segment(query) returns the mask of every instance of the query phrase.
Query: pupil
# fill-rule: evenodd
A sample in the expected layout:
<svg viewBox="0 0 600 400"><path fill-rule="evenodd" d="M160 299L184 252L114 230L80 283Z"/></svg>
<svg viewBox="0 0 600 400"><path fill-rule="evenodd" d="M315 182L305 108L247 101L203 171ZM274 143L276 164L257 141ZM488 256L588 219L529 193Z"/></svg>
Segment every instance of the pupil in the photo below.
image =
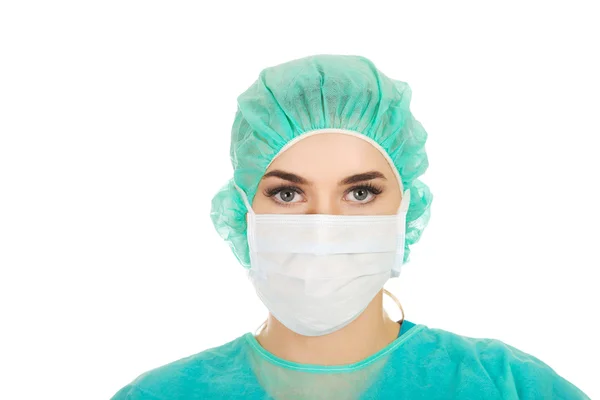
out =
<svg viewBox="0 0 600 400"><path fill-rule="evenodd" d="M363 200L367 198L368 193L366 190L362 189L357 189L356 191L355 189L354 195L355 199L361 201L359 200Z"/></svg>
<svg viewBox="0 0 600 400"><path fill-rule="evenodd" d="M294 196L294 192L290 191L286 191L281 193L281 199L286 202L288 202L292 200Z"/></svg>

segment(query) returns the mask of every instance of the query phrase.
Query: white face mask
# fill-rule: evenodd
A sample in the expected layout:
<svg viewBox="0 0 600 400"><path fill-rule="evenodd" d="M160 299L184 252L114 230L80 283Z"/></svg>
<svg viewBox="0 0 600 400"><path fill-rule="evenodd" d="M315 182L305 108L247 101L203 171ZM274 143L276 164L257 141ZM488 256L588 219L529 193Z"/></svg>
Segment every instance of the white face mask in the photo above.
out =
<svg viewBox="0 0 600 400"><path fill-rule="evenodd" d="M336 331L346 326L358 317L382 288L389 278L399 275L404 256L406 215L410 201L410 191L406 190L403 195L402 202L396 215L335 215L313 214L306 215L274 214L256 214L248 207L248 239L251 263L249 275L259 297L274 317L289 329L299 334L307 336L320 336Z"/></svg>

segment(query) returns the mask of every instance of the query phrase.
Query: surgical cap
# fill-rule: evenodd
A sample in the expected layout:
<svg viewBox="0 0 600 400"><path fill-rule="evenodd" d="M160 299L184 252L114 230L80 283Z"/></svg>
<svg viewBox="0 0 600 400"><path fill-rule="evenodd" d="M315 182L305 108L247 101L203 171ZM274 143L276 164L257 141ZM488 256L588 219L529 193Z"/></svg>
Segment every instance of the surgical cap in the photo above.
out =
<svg viewBox="0 0 600 400"><path fill-rule="evenodd" d="M432 195L427 185L416 179L428 169L428 161L424 146L428 135L410 111L411 89L407 83L387 77L367 58L361 56L328 54L305 57L263 69L254 83L237 98L237 108L231 132L230 155L234 171L233 177L212 199L211 219L218 233L229 244L240 263L247 269L250 265L246 218L247 208L239 190L243 191L251 205L259 183L271 162L289 142L312 131L326 129L340 129L354 131L376 143L386 152L400 175L404 191L410 189L410 204L406 219L406 232L404 263L409 262L410 246L418 241L429 220Z"/></svg>

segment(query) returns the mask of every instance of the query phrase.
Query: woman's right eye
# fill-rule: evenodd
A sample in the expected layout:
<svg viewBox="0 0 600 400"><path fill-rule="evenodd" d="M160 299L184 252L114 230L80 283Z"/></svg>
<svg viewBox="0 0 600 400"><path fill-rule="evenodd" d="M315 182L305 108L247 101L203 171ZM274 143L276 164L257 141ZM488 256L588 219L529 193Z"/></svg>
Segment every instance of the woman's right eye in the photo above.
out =
<svg viewBox="0 0 600 400"><path fill-rule="evenodd" d="M275 197L277 201L284 203L295 203L301 201L301 195L295 191L294 191L286 189L280 191L276 194L273 196Z"/></svg>
<svg viewBox="0 0 600 400"><path fill-rule="evenodd" d="M290 187L280 187L278 188L274 188L266 191L265 194L269 197L273 198L275 202L285 205L287 205L303 201L302 192L298 189Z"/></svg>

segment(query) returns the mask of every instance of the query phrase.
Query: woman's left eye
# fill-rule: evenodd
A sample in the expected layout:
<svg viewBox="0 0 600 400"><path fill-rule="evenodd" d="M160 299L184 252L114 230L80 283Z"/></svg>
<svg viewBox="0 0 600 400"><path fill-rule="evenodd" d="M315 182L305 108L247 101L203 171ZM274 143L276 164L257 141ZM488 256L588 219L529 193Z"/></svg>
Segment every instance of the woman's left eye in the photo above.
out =
<svg viewBox="0 0 600 400"><path fill-rule="evenodd" d="M376 195L380 193L380 191L373 188L363 187L352 188L346 195L345 198L346 201L361 203L367 203L373 200Z"/></svg>

